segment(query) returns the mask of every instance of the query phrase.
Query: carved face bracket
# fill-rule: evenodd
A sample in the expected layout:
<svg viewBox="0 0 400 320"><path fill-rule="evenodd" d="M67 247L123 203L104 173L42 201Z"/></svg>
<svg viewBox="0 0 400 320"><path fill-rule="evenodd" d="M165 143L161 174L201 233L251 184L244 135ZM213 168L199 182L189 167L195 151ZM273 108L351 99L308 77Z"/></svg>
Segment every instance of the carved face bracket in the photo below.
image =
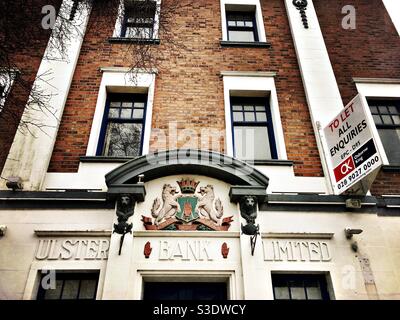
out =
<svg viewBox="0 0 400 320"><path fill-rule="evenodd" d="M124 238L127 233L132 233L133 223L128 223L128 219L134 214L135 199L133 195L129 194L121 194L117 199L116 213L117 215L118 223L114 224L114 228L113 233L121 234L120 246L119 251L119 255L121 255L122 246L124 241Z"/></svg>
<svg viewBox="0 0 400 320"><path fill-rule="evenodd" d="M259 226L254 224L257 217L257 207L258 201L256 197L252 196L243 196L240 200L240 211L242 218L246 220L246 226L242 224L241 229L244 234L253 236L259 232Z"/></svg>
<svg viewBox="0 0 400 320"><path fill-rule="evenodd" d="M241 217L246 221L245 225L241 224L241 228L242 234L249 235L250 237L251 254L254 255L254 252L258 235L260 234L260 228L258 224L256 224L257 213L258 203L265 203L269 200L266 191L267 185L264 186L232 186L229 193L230 198L231 202L239 203Z"/></svg>
<svg viewBox="0 0 400 320"><path fill-rule="evenodd" d="M309 29L308 20L306 13L308 2L307 0L293 0L293 5L299 10L303 24L305 29Z"/></svg>
<svg viewBox="0 0 400 320"><path fill-rule="evenodd" d="M73 21L75 18L75 16L77 12L79 4L82 1L80 0L73 0L73 2L69 18L69 21Z"/></svg>
<svg viewBox="0 0 400 320"><path fill-rule="evenodd" d="M239 201L240 207L240 211L242 218L246 220L246 225L241 224L241 230L243 234L251 236L250 237L251 254L254 255L255 246L256 246L257 237L259 234L259 225L255 223L257 216L257 209L258 201L257 197L253 196L242 196Z"/></svg>

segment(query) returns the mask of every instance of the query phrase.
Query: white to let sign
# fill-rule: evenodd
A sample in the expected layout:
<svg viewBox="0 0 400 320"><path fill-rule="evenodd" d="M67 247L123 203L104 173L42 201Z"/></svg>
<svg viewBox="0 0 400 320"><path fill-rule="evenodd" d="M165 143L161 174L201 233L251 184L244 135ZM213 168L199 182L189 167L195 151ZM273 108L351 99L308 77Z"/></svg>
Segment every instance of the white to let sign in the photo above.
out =
<svg viewBox="0 0 400 320"><path fill-rule="evenodd" d="M382 164L382 160L375 143L370 123L366 114L368 106L364 105L362 98L358 94L323 130L325 141L325 152L328 163L330 177L333 188L335 194L341 194L361 183L360 188L354 188L353 192L359 194L365 194L368 190L375 177L372 173L376 173Z"/></svg>

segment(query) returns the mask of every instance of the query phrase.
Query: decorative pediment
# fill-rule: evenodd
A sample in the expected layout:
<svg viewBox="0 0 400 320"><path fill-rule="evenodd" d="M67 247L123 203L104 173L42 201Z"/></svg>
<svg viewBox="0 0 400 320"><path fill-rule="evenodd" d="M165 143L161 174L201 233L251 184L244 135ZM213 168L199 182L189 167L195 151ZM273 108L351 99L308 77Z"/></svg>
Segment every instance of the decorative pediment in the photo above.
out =
<svg viewBox="0 0 400 320"><path fill-rule="evenodd" d="M112 189L124 185L130 185L134 186L143 178L142 182L146 182L169 175L201 175L217 179L232 185L243 186L260 186L267 188L269 182L269 178L259 171L245 162L230 157L219 153L201 150L169 150L167 151L146 155L132 160L109 172L105 177L107 186Z"/></svg>

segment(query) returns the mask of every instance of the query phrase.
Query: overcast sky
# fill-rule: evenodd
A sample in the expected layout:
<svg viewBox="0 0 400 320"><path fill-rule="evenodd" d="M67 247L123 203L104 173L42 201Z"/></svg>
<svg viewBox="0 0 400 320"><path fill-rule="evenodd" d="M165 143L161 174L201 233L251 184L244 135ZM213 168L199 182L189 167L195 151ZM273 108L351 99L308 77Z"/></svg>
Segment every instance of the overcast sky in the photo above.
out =
<svg viewBox="0 0 400 320"><path fill-rule="evenodd" d="M400 36L400 0L383 0L384 4L385 4L394 23L396 27L399 34Z"/></svg>

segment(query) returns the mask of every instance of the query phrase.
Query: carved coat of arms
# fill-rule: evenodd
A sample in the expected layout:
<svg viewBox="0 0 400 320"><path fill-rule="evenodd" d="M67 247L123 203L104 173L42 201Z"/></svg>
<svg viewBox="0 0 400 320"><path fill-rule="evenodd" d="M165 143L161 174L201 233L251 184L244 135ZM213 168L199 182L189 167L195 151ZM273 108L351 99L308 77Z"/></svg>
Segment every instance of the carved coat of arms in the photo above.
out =
<svg viewBox="0 0 400 320"><path fill-rule="evenodd" d="M145 216L141 216L146 230L209 230L224 231L228 230L232 221L232 217L223 218L224 211L221 200L215 196L214 187L210 185L199 187L200 182L195 181L187 178L177 182L180 190L167 183L163 186L161 198L156 198L153 203L151 210L151 215L154 219Z"/></svg>

